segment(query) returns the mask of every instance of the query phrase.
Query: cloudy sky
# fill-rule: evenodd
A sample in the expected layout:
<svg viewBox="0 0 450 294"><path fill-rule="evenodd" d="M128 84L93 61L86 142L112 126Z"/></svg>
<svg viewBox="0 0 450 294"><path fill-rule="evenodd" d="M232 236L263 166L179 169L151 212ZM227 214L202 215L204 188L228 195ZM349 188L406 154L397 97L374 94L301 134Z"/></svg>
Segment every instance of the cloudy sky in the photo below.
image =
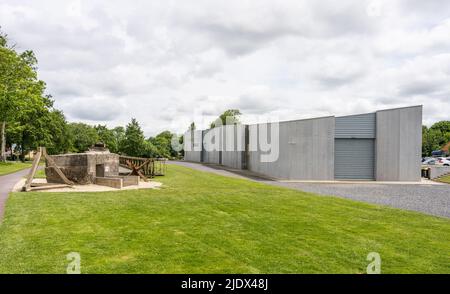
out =
<svg viewBox="0 0 450 294"><path fill-rule="evenodd" d="M82 121L93 124L124 125L133 117L137 118L148 136L166 129L182 133L193 119L199 127L204 127L225 109L238 108L245 114L244 121L250 122L269 115L284 120L329 115L340 115L368 112L378 109L424 104L424 123L428 125L438 120L450 119L450 0L422 0L286 1L241 0L212 1L148 1L49 1L0 0L0 25L19 49L33 49L38 57L40 78L47 82L49 92L70 121Z"/></svg>

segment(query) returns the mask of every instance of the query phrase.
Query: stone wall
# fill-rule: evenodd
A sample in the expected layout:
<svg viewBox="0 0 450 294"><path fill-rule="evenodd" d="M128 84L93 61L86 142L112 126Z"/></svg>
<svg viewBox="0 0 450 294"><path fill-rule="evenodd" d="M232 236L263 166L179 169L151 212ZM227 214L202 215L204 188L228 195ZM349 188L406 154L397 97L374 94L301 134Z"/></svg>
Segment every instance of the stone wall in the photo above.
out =
<svg viewBox="0 0 450 294"><path fill-rule="evenodd" d="M119 155L113 153L99 152L90 152L88 153L53 155L51 157L55 163L61 170L68 179L78 184L89 184L95 182L95 177L98 176L107 177L118 176L119 172ZM48 162L47 161L45 170L47 181L53 183L64 183L53 168L48 166ZM103 175L97 175L97 165L105 165L100 167L103 171Z"/></svg>
<svg viewBox="0 0 450 294"><path fill-rule="evenodd" d="M94 183L98 185L106 186L118 189L122 189L123 185L123 179L121 178L103 177L96 177Z"/></svg>

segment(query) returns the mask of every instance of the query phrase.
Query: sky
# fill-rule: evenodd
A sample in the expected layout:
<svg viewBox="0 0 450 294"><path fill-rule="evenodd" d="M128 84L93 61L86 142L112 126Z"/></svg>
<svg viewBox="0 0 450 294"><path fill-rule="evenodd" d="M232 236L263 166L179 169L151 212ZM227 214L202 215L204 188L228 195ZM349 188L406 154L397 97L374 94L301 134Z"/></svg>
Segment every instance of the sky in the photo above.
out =
<svg viewBox="0 0 450 294"><path fill-rule="evenodd" d="M56 107L63 110L68 120L110 126L126 125L132 117L138 119L147 137L166 130L183 134L193 120L199 129L207 127L211 121L226 109L241 109L243 122L287 120L333 115L346 115L420 104L424 106L423 121L426 126L440 120L450 120L450 0L407 0L271 1L261 0L131 1L70 1L42 0L38 1L0 0L0 26L19 50L33 49L39 61L39 77L47 83L47 92L53 96Z"/></svg>

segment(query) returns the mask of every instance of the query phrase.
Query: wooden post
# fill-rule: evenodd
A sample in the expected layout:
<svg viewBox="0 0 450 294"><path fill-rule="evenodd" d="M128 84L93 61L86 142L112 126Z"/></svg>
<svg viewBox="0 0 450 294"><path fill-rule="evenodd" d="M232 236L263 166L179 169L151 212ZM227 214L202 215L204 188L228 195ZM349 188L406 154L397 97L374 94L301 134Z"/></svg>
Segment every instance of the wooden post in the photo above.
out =
<svg viewBox="0 0 450 294"><path fill-rule="evenodd" d="M34 157L32 166L28 174L26 182L22 189L24 191L30 191L31 187L31 184L36 172L39 165L42 153L42 147L39 147L35 157Z"/></svg>

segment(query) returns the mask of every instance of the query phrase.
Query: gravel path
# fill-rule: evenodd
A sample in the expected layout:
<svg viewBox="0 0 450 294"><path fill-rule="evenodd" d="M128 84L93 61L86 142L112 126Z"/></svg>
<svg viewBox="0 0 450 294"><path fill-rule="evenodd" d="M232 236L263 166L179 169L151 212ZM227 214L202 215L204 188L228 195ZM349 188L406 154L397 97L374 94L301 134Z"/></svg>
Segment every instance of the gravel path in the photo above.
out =
<svg viewBox="0 0 450 294"><path fill-rule="evenodd" d="M28 174L29 169L25 169L11 174L0 176L0 220L2 220L4 213L5 204L9 194L12 190L16 183Z"/></svg>
<svg viewBox="0 0 450 294"><path fill-rule="evenodd" d="M199 170L226 176L241 178L246 178L255 181L278 186L325 195L331 195L376 204L389 206L402 209L416 211L432 215L443 217L450 218L450 185L412 184L399 184L353 183L349 184L339 183L309 183L279 182L246 175L244 171L226 170L219 166L205 165L187 162L170 162L172 163Z"/></svg>

